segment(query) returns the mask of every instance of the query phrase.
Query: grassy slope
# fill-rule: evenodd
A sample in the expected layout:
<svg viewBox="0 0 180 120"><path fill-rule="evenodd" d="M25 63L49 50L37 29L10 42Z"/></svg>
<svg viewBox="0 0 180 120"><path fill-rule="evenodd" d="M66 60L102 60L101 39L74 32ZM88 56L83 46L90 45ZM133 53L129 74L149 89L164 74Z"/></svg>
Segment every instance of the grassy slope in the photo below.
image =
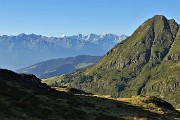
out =
<svg viewBox="0 0 180 120"><path fill-rule="evenodd" d="M177 108L180 108L180 99L176 99L180 96L180 86L179 88L180 82L180 76L179 78L180 72L180 64L179 59L176 58L180 55L180 46L179 48L180 42L180 29L177 34L176 38L172 46L167 55L162 62L158 67L153 69L151 81L147 84L145 89L144 92L145 93L147 94L149 92L153 95L157 95L167 100L175 105L176 105ZM172 56L171 60L168 60L169 55L170 56ZM158 87L161 82L161 87L162 88ZM155 87L154 88L154 89L151 88Z"/></svg>
<svg viewBox="0 0 180 120"><path fill-rule="evenodd" d="M107 97L108 96L101 96L86 94L74 94L77 93L81 93L83 92L74 89L56 88L52 89L44 84L40 83L39 79L32 75L19 75L11 71L5 70L0 69L0 119L9 119L18 120L27 119L32 120L36 119L37 120L42 120L46 119L51 120L111 120L130 120L135 119L150 120L157 119L161 120L178 119L180 117L180 113L174 110L173 106L166 102L156 98L148 97L136 97L123 99Z"/></svg>
<svg viewBox="0 0 180 120"><path fill-rule="evenodd" d="M97 114L96 119L101 120L101 119L105 120L109 120L109 119L113 120L124 119L139 119L143 120L147 119L151 120L156 119L177 119L179 118L177 110L176 112L169 109L174 109L171 105L162 100L158 98L146 96L140 96L128 98L113 98L109 96L97 95L73 94L75 95L75 96L81 100L83 101L80 101L86 103L85 106L80 106L80 109L86 112L90 115L90 119L91 119L95 118L94 115ZM70 91L66 88L60 88L56 87L53 89L56 89L58 91L63 91L68 92ZM168 108L169 110L166 109Z"/></svg>
<svg viewBox="0 0 180 120"><path fill-rule="evenodd" d="M97 94L102 94L111 95L115 97L127 97L135 95L151 95L160 97L168 101L173 104L176 108L180 108L179 93L180 95L180 85L179 81L180 77L179 75L180 73L179 69L180 69L180 52L180 34L179 25L173 20L168 20L163 16L156 16L144 22L135 32L134 32L132 36L118 44L111 50L95 65L91 68L87 69L83 72L76 72L71 75L63 76L57 79L53 79L53 81L58 81L57 86L66 86L73 87ZM171 59L169 61L169 55Z"/></svg>

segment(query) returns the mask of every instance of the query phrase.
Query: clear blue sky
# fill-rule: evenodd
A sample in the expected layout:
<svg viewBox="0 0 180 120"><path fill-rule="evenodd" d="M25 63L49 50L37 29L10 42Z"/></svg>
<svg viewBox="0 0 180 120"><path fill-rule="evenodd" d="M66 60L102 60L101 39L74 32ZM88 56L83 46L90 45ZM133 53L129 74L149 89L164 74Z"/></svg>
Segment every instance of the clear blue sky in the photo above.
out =
<svg viewBox="0 0 180 120"><path fill-rule="evenodd" d="M169 19L173 18L180 24L180 0L0 0L0 35L6 34L7 35L16 35L20 33L24 33L28 34L32 33L39 34L47 36L56 36L58 37L64 34L67 35L72 35L80 33L84 34L95 33L99 34L103 33L107 33L124 34L131 35L134 30L147 19L157 14L165 15Z"/></svg>

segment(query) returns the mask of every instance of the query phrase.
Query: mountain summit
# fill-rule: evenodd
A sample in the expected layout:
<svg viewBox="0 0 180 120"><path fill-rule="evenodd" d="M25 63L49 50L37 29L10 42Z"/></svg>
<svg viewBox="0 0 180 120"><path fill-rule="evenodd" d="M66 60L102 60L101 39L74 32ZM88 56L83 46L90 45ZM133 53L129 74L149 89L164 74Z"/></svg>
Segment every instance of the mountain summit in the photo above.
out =
<svg viewBox="0 0 180 120"><path fill-rule="evenodd" d="M180 70L180 32L179 25L174 19L168 20L165 16L157 15L149 19L139 26L132 35L123 41L118 44L112 49L95 65L91 68L87 69L77 77L77 73L72 74L70 77L71 82L67 86L78 88L86 91L101 94L106 94L111 95L115 97L127 97L137 95L151 95L155 96L160 97L168 101L178 108L180 108L180 101L179 97L180 93ZM59 80L59 83L56 85L63 85L63 82ZM65 82L67 78L61 78ZM82 81L82 75L84 79Z"/></svg>

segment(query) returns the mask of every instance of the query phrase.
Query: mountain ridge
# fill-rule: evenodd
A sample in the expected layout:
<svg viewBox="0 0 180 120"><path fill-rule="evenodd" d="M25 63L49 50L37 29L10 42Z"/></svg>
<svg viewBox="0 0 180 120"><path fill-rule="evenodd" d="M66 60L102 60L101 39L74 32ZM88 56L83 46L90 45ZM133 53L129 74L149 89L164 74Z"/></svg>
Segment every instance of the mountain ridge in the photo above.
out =
<svg viewBox="0 0 180 120"><path fill-rule="evenodd" d="M99 61L101 57L99 56L98 56L80 55L79 56L64 58L53 59L49 60L34 64L28 67L22 68L15 71L19 73L33 74L37 76L39 78L47 78L55 76L62 74L69 74L73 72L78 69L83 69L87 67L89 67L93 65Z"/></svg>
<svg viewBox="0 0 180 120"><path fill-rule="evenodd" d="M113 34L95 35L97 34L81 35L83 34L69 36L57 37L49 37L33 34L31 34L27 35L23 33L16 36L8 36L6 35L0 36L0 55L5 57L2 57L4 58L0 60L1 64L1 67L7 68L12 67L10 68L16 69L31 65L35 63L50 59L54 59L58 58L75 56L84 54L97 56L101 56L104 54L116 44L123 39L124 39L128 36L124 35L120 36Z"/></svg>
<svg viewBox="0 0 180 120"><path fill-rule="evenodd" d="M180 76L179 67L180 53L179 51L180 39L179 35L180 29L179 30L180 25L173 20L174 19L168 20L165 16L157 15L147 20L141 25L137 28L131 36L124 40L119 43L113 48L95 65L91 68L86 69L83 73L75 73L67 77L63 76L57 79L58 81L57 85L63 86L64 84L70 87L73 87L84 90L88 92L111 95L115 97L127 97L139 95L150 95L160 97L164 99L173 104L176 108L180 108L180 102L178 98L180 89L180 82L179 84ZM65 83L70 80L69 84ZM80 74L78 78L78 74ZM81 79L84 78L84 80Z"/></svg>

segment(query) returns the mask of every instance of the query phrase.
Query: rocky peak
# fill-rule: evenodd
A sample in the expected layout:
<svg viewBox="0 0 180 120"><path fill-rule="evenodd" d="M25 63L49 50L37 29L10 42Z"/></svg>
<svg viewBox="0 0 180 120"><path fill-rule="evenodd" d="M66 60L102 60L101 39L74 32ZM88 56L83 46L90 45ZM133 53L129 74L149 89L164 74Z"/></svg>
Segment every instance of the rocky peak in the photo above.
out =
<svg viewBox="0 0 180 120"><path fill-rule="evenodd" d="M124 69L124 68L132 65L133 66L132 70L136 70L136 68L142 67L148 62L154 66L156 64L161 62L164 58L168 52L173 42L178 30L178 24L175 22L168 20L163 16L159 15L157 15L152 18L149 19L142 24L133 34L133 35L126 40L120 43L114 48L110 51L109 51L107 55L104 59L111 59L108 64L108 68ZM100 62L100 63L105 64L105 63ZM112 57L112 56L116 56L117 57Z"/></svg>
<svg viewBox="0 0 180 120"><path fill-rule="evenodd" d="M68 83L69 86L81 89L87 92L111 95L117 97L126 97L140 95L150 95L157 96L169 101L178 108L180 108L180 101L179 96L180 86L179 82L180 68L180 36L180 32L179 25L173 20L169 20L163 16L157 15L145 21L142 25L141 24L132 35L118 44L112 49L95 65L91 68L87 69L83 72L79 76L75 73L70 76L70 78L73 82ZM65 81L66 85L69 80L65 78L60 81Z"/></svg>
<svg viewBox="0 0 180 120"><path fill-rule="evenodd" d="M111 77L107 79L120 79L128 81L132 80L137 78L141 72L146 69L150 70L154 68L156 66L160 64L167 55L175 39L177 32L179 28L178 24L174 21L173 20L169 20L165 17L161 15L157 15L145 21L132 35L126 39L118 44L105 55L99 62L99 63L94 66L90 69L86 71L86 74L92 75L97 73L102 74L97 76L102 76L107 73ZM145 86L146 82L146 80L150 79L150 75L147 75L143 82ZM142 85L143 86L139 86L139 94L143 87L144 87L142 83ZM169 61L171 58L173 57L169 57ZM112 73L113 70L116 73ZM112 74L116 75L114 76L110 75ZM121 76L120 78L117 76ZM122 85L125 86L127 85ZM110 91L105 91L108 92Z"/></svg>

